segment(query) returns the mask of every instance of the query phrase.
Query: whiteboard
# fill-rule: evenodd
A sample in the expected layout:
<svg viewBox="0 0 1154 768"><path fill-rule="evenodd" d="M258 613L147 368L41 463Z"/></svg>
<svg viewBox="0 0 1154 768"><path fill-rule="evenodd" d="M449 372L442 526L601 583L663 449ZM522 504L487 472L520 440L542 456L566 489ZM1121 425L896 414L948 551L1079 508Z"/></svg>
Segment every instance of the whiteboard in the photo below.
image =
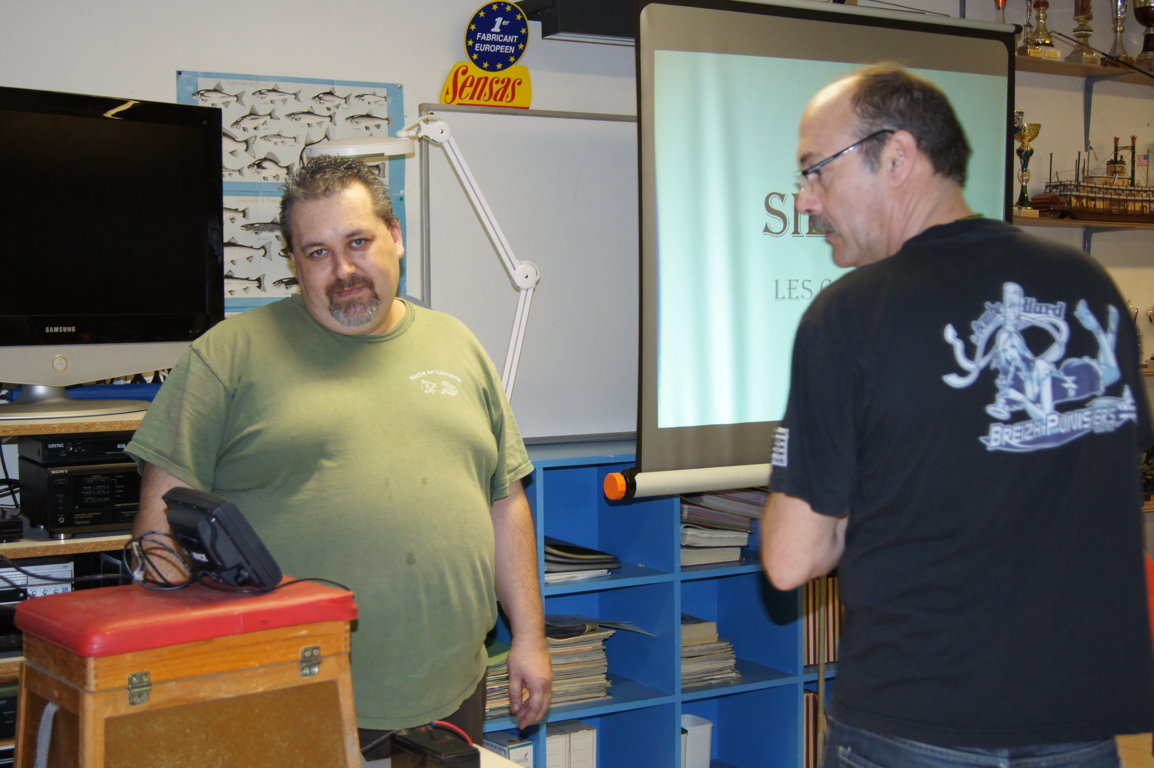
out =
<svg viewBox="0 0 1154 768"><path fill-rule="evenodd" d="M636 429L639 304L637 145L636 120L631 116L454 106L421 104L421 114L438 114L447 124L517 259L535 262L541 275L533 300L511 402L524 436L529 439L631 435ZM428 280L422 294L432 308L457 316L477 335L499 369L503 368L518 297L440 147L422 142L422 260Z"/></svg>

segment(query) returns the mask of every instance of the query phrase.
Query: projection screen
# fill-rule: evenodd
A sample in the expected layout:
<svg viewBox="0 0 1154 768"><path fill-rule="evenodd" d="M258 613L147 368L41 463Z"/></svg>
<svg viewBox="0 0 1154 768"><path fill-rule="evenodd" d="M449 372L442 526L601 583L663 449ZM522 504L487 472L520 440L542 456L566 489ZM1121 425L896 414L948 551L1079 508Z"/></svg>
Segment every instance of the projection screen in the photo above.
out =
<svg viewBox="0 0 1154 768"><path fill-rule="evenodd" d="M822 236L810 232L807 218L794 214L796 128L803 106L818 89L864 64L888 61L909 67L937 83L949 94L974 150L965 196L973 209L993 218L1009 218L1011 205L1013 61L1013 27L809 3L792 5L684 0L639 0L637 49L641 232L641 332L637 477L647 473L684 472L685 483L660 484L658 494L765 483L773 432L785 409L794 329L815 293L840 276ZM730 485L712 469L737 467Z"/></svg>

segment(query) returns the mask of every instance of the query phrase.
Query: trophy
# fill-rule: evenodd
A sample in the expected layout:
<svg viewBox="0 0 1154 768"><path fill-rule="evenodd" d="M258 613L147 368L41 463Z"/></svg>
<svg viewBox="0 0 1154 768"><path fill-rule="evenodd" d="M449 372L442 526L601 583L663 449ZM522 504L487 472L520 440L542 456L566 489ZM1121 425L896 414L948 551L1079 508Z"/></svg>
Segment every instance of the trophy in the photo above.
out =
<svg viewBox="0 0 1154 768"><path fill-rule="evenodd" d="M1057 54L1047 22L1048 16L1049 0L1034 0L1033 6L1036 12L1036 18L1034 30L1034 41L1042 50L1042 57L1047 58L1054 58Z"/></svg>
<svg viewBox="0 0 1154 768"><path fill-rule="evenodd" d="M1154 72L1154 0L1134 0L1134 14L1139 23L1145 26L1142 51L1135 59L1136 65L1149 72Z"/></svg>
<svg viewBox="0 0 1154 768"><path fill-rule="evenodd" d="M1006 2L1008 0L994 0L996 13L995 16L995 23L1006 24L1005 12Z"/></svg>
<svg viewBox="0 0 1154 768"><path fill-rule="evenodd" d="M1015 204L1019 209L1028 210L1031 206L1027 186L1030 179L1029 163L1034 151L1030 143L1034 139L1039 135L1041 127L1039 123L1025 123L1024 118L1024 113L1016 110L1014 118L1014 137L1019 146L1015 153L1019 160L1021 167L1017 177L1020 184L1019 196Z"/></svg>
<svg viewBox="0 0 1154 768"><path fill-rule="evenodd" d="M1093 16L1090 0L1075 0L1074 8L1076 25L1073 31L1073 36L1078 41L1073 50L1067 55L1065 60L1072 63L1096 65L1101 64L1101 55L1089 46L1089 41L1093 30L1089 23Z"/></svg>
<svg viewBox="0 0 1154 768"><path fill-rule="evenodd" d="M1128 0L1111 0L1113 20L1114 38L1108 59L1103 61L1103 65L1116 66L1125 66L1125 64L1133 64L1134 60L1126 51L1124 36L1124 29L1127 12L1127 6Z"/></svg>
<svg viewBox="0 0 1154 768"><path fill-rule="evenodd" d="M1035 39L1032 18L1032 14L1034 6L1033 0L1026 0L1026 18L1021 32L1020 43L1016 50L1017 55L1034 56L1036 57L1041 55L1041 51Z"/></svg>

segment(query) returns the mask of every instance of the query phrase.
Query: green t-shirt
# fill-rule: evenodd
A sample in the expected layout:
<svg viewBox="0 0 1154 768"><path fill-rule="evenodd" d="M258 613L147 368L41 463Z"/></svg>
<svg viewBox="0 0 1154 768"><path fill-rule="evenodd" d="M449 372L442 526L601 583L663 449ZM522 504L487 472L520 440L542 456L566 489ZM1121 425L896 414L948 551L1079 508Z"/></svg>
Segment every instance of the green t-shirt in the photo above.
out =
<svg viewBox="0 0 1154 768"><path fill-rule="evenodd" d="M354 589L360 614L352 638L353 680L360 728L389 729L413 726L450 714L475 688L485 668L484 636L496 620L491 502L506 495L509 484L532 471L523 442L492 363L472 334L455 318L410 304L397 328L381 336L346 336L326 330L311 318L298 295L227 319L195 342L173 370L126 450L132 457L155 464L190 485L229 498L243 512L287 575L333 579Z"/></svg>

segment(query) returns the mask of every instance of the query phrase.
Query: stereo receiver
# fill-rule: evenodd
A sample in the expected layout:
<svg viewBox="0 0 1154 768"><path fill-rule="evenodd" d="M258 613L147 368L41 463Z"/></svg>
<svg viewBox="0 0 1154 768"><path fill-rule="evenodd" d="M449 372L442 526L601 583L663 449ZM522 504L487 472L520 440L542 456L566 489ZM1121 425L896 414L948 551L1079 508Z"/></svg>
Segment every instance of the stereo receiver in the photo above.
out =
<svg viewBox="0 0 1154 768"><path fill-rule="evenodd" d="M139 504L140 480L136 464L122 451L132 434L128 432L21 437L19 449L22 513L32 525L42 528L56 538L67 538L77 533L118 532L130 530Z"/></svg>

